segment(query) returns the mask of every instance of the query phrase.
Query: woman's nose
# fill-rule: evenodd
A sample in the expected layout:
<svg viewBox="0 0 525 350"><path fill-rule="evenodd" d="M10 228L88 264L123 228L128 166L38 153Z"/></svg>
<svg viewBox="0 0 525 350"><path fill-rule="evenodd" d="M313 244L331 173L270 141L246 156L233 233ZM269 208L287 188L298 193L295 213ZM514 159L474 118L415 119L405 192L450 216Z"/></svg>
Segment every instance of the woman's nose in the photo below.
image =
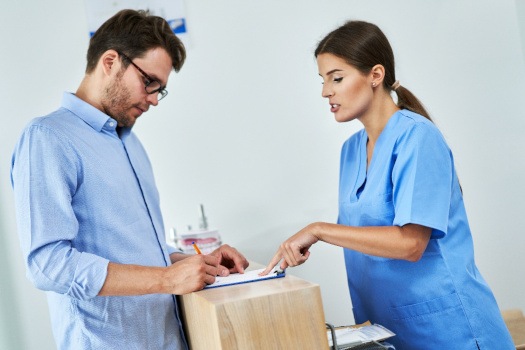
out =
<svg viewBox="0 0 525 350"><path fill-rule="evenodd" d="M322 97L327 98L332 96L333 94L332 90L327 87L324 84L323 86L322 93Z"/></svg>

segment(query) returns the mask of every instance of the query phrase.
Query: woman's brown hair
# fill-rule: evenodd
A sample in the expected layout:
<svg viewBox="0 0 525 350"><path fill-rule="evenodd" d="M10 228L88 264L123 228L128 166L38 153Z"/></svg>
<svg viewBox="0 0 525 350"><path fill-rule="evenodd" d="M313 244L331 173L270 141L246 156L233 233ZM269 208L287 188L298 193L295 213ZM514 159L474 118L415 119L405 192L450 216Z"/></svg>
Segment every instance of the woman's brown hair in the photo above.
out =
<svg viewBox="0 0 525 350"><path fill-rule="evenodd" d="M390 43L382 31L374 24L362 21L349 21L340 27L334 30L324 37L319 43L315 51L315 57L321 54L326 53L332 54L343 59L350 65L356 68L364 74L368 74L374 65L381 64L385 69L385 76L383 82L384 88L391 91L393 90L397 95L397 103L398 107L412 111L421 115L431 120L429 114L419 100L406 88L396 83L394 55Z"/></svg>

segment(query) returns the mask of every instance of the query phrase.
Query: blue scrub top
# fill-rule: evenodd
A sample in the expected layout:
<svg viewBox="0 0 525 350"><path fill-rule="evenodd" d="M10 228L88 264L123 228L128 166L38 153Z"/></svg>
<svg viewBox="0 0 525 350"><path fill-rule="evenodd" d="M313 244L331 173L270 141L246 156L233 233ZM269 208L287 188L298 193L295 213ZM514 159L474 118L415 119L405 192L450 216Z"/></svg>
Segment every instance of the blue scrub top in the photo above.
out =
<svg viewBox="0 0 525 350"><path fill-rule="evenodd" d="M503 321L494 296L475 265L472 239L458 179L454 168L453 157L442 135L432 122L422 116L402 109L392 116L377 140L372 159L367 171L366 145L368 137L364 128L346 141L342 148L340 170L339 213L338 223L351 226L401 226L411 223L432 228L431 239L421 259L416 262L372 256L344 248L348 281L356 323L369 321L381 324L395 332L396 336L389 341L400 350L443 349L514 349L511 337Z"/></svg>

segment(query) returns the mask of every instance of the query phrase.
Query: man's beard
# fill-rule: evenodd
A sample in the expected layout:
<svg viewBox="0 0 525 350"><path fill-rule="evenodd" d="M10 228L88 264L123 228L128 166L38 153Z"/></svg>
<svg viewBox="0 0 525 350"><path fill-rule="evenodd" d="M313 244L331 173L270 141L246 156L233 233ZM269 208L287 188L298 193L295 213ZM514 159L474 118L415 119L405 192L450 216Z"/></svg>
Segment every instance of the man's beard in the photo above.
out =
<svg viewBox="0 0 525 350"><path fill-rule="evenodd" d="M127 87L122 84L122 78L124 71L117 73L117 74L114 81L105 89L102 99L102 106L106 114L108 115L117 121L117 125L121 127L129 127L133 126L135 122L135 118L128 115L130 104L130 93Z"/></svg>

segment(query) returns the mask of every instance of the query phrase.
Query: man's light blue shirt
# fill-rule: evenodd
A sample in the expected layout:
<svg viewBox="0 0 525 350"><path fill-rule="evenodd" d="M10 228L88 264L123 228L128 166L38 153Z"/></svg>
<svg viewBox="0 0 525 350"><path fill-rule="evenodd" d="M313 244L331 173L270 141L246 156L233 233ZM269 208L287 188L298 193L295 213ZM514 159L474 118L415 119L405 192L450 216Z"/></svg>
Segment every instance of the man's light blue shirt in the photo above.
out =
<svg viewBox="0 0 525 350"><path fill-rule="evenodd" d="M119 137L115 120L72 94L65 92L61 108L47 116L34 119L25 129L13 153L11 179L15 197L18 228L29 279L39 288L47 292L53 330L59 349L187 349L174 296L161 294L119 297L103 297L97 296L104 283L109 262L150 266L166 266L170 264L169 254L175 250L167 245L157 190L151 165L145 150L131 129L122 129Z"/></svg>

